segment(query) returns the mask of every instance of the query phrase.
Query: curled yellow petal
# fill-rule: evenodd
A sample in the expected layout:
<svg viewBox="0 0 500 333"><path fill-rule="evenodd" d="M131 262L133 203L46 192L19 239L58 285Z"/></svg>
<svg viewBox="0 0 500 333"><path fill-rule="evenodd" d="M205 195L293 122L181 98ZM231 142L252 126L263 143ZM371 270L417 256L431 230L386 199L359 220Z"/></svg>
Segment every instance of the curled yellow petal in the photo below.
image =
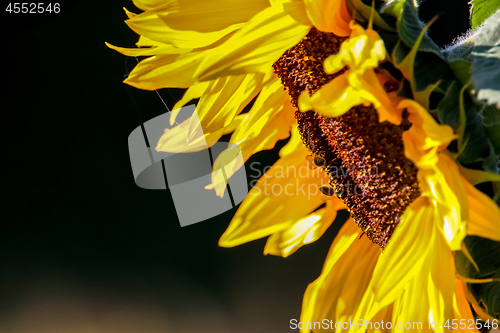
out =
<svg viewBox="0 0 500 333"><path fill-rule="evenodd" d="M313 96L309 96L308 91L304 91L301 95L298 102L301 111L313 110L324 116L331 117L340 116L355 106L361 104L373 104L379 113L380 122L387 120L395 124L400 124L402 111L394 107L400 99L387 94L374 70L378 66L379 62L385 59L386 53L383 41L377 33L370 29L365 29L351 21L352 32L350 39L342 43L339 53L328 57L325 61L324 65L326 73L334 73L346 67L347 70L319 89Z"/></svg>
<svg viewBox="0 0 500 333"><path fill-rule="evenodd" d="M419 104L413 100L405 99L398 104L398 109L406 109L409 113L409 120L412 124L411 128L407 131L403 133L403 139L405 146L405 155L416 164L419 169L433 169L438 160L436 154L442 146L446 146L457 137L453 132L452 128L447 125L441 125Z"/></svg>
<svg viewBox="0 0 500 333"><path fill-rule="evenodd" d="M378 67L378 63L385 59L386 53L383 41L377 33L371 29L365 29L353 22L351 22L352 33L349 39L342 43L338 54L329 56L325 61L324 67L327 73L334 73L346 66L353 71L358 71L363 72L370 68Z"/></svg>

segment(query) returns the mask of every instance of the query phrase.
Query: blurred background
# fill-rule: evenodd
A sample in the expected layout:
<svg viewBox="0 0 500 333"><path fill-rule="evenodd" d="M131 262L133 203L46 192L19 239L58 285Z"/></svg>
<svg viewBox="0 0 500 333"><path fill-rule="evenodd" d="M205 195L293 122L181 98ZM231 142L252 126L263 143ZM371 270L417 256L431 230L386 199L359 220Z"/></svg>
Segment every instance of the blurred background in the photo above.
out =
<svg viewBox="0 0 500 333"><path fill-rule="evenodd" d="M2 167L3 208L0 229L0 333L49 332L93 333L160 332L287 332L291 318L299 318L303 294L308 284L318 277L331 242L347 215L342 214L322 238L286 259L263 255L265 240L259 240L232 249L218 248L217 241L228 225L235 210L206 221L180 228L169 191L141 189L135 185L128 155L127 139L130 132L140 125L139 113L145 121L167 112L156 93L127 88L121 82L135 62L107 48L103 42L132 47L138 38L123 22L126 18L122 6L139 13L130 0L78 1L61 1L61 12L49 14L11 14L3 10L1 20L2 53L2 130L4 137ZM423 21L440 16L429 31L432 38L441 46L449 43L458 35L468 29L468 0L426 0L421 5ZM262 168L274 164L279 150L286 142L280 142L275 149L257 154L250 161L260 161ZM170 108L182 94L182 90L159 91Z"/></svg>

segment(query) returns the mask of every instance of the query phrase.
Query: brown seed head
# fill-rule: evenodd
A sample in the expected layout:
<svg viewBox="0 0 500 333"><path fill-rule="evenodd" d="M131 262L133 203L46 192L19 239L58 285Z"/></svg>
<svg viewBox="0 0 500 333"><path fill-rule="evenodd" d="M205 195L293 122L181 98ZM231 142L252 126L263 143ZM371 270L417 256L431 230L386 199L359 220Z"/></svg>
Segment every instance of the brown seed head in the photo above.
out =
<svg viewBox="0 0 500 333"><path fill-rule="evenodd" d="M380 123L377 111L371 106L358 105L340 117L328 118L311 111L295 113L300 133L305 144L312 152L314 156L321 156L324 160L324 167L330 179L331 189L322 188L322 193L332 194L332 189L339 198L343 199L353 218L369 239L384 249L406 208L420 195L417 179L417 169L412 162L405 157L402 133L411 126L407 119L407 114L403 114L403 121L399 126L386 122ZM275 72L280 78L291 99L292 104L297 107L297 99L306 88L312 93L337 76L342 74L344 69L330 76L323 71L323 62L328 56L338 53L341 44L346 38L323 32L312 28L306 37L295 46L287 51L273 66ZM387 91L397 89L392 85L387 85Z"/></svg>

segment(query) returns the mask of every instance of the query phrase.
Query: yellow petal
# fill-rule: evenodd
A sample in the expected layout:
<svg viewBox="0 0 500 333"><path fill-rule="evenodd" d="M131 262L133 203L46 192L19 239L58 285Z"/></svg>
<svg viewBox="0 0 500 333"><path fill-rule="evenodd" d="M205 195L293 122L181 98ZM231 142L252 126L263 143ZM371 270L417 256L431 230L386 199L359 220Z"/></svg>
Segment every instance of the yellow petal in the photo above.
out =
<svg viewBox="0 0 500 333"><path fill-rule="evenodd" d="M428 283L428 279L412 279L400 300L399 300L394 304L393 319L393 323L402 323L397 331L398 332L410 333L417 332L434 332L429 327L428 321L429 319L429 300L427 296ZM405 327L403 324L410 323Z"/></svg>
<svg viewBox="0 0 500 333"><path fill-rule="evenodd" d="M307 33L310 26L300 22L304 20L305 14L301 12L304 5L297 2L267 8L256 15L236 33L226 35L207 47L199 47L184 54L160 54L141 61L124 82L141 89L152 90L167 87L173 87L186 88L201 80L211 80L230 75L236 75L256 72L267 73L272 64L282 53L295 44ZM161 25L156 20L153 26ZM138 20L137 15L133 20ZM153 13L148 11L148 15Z"/></svg>
<svg viewBox="0 0 500 333"><path fill-rule="evenodd" d="M416 274L405 288L401 298L395 301L394 321L405 323L419 323L420 326L401 330L404 332L444 332L449 330L444 327L444 323L448 320L452 318L453 306L453 294L455 279L455 270L453 256L444 238L438 236L432 241L426 242L427 246L432 243L432 248L423 255L425 264L416 270ZM439 324L434 327L430 327L429 322ZM436 228L431 221L428 221L432 228ZM423 219L420 224L425 223Z"/></svg>
<svg viewBox="0 0 500 333"><path fill-rule="evenodd" d="M200 126L194 137L190 138L188 136L188 130L190 119L188 119L172 129L166 129L164 133L161 137L156 148L157 151L176 153L194 152L203 150L208 148L206 138ZM219 133L215 133L217 136Z"/></svg>
<svg viewBox="0 0 500 333"><path fill-rule="evenodd" d="M158 47L162 46L167 45L167 44L155 41L148 38L144 36L139 36L139 39L137 43L136 42L136 46L141 47Z"/></svg>
<svg viewBox="0 0 500 333"><path fill-rule="evenodd" d="M465 319L467 323L471 323L475 321L473 314L472 314L470 306L465 295L464 290L463 282L459 280L456 280L453 301L454 318L457 318L460 323L460 319ZM459 328L453 332L479 332L473 324L471 328L468 324L466 329L461 329Z"/></svg>
<svg viewBox="0 0 500 333"><path fill-rule="evenodd" d="M479 236L497 241L500 241L500 209L492 199L474 187L464 178L462 178L467 193L469 210L469 221L467 227L467 234Z"/></svg>
<svg viewBox="0 0 500 333"><path fill-rule="evenodd" d="M308 89L305 89L300 95L298 99L298 105L300 111L305 112L312 110L313 110L313 106L311 102L311 98L310 93Z"/></svg>
<svg viewBox="0 0 500 333"><path fill-rule="evenodd" d="M426 255L430 250L429 244L432 244L435 238L434 214L434 210L425 197L418 197L407 209L401 219L401 222L395 230L384 252L380 257L373 275L372 288L378 303L383 307L394 301L401 293L403 289L419 271L424 264Z"/></svg>
<svg viewBox="0 0 500 333"><path fill-rule="evenodd" d="M357 87L358 92L365 103L367 102L372 103L378 112L380 122L386 121L399 125L402 120L402 113L400 110L396 109L394 105L401 99L392 94L390 95L386 93L377 76L372 69L366 71L363 75L349 75L349 84L353 87Z"/></svg>
<svg viewBox="0 0 500 333"><path fill-rule="evenodd" d="M419 136L419 142L423 149L430 149L434 147L439 147L446 144L446 145L456 138L451 127L447 125L441 125L432 117L428 111L424 109L421 105L414 101L409 99L405 99L399 103L398 108L401 109L406 109L409 113L409 120L412 124L411 130L415 131Z"/></svg>
<svg viewBox="0 0 500 333"><path fill-rule="evenodd" d="M134 5L139 8L143 10L146 10L153 9L162 5L164 5L167 3L175 3L179 1L177 0L133 0Z"/></svg>
<svg viewBox="0 0 500 333"><path fill-rule="evenodd" d="M294 124L291 129L291 134L289 142L280 150L279 155L280 157L284 157L288 155L292 154L299 150L304 150L304 145L302 140L301 135L298 129L298 125Z"/></svg>
<svg viewBox="0 0 500 333"><path fill-rule="evenodd" d="M175 47L171 45L163 44L158 47L153 47L131 48L124 48L115 46L106 42L105 41L105 45L112 49L113 49L127 56L134 56L132 57L145 56L160 55L173 54L171 55L187 53L191 51L190 49L180 49Z"/></svg>
<svg viewBox="0 0 500 333"><path fill-rule="evenodd" d="M259 151L273 148L276 142L289 136L290 127L295 123L294 115L294 111L289 101L289 97L283 89L279 79L276 77L272 84L264 87L242 125L236 129L229 141L238 147L231 146L225 151L221 153L214 163L214 171L212 174L212 183L214 184L217 195L222 196L228 180L251 156ZM235 158L241 151L242 159Z"/></svg>
<svg viewBox="0 0 500 333"><path fill-rule="evenodd" d="M255 72L266 72L271 66L285 51L299 42L307 33L310 27L308 20L304 13L305 9L303 2L289 2L268 7L256 15L243 27L222 44L205 57L203 64L197 74L199 80L208 80L224 76Z"/></svg>
<svg viewBox="0 0 500 333"><path fill-rule="evenodd" d="M366 333L379 333L388 332L386 333L392 332L392 329L388 328L389 325L385 324L386 325L382 325L382 322L386 323L391 321L392 320L393 312L393 304L390 305L381 309L370 321L373 324L371 325L367 323L366 325L367 329ZM381 328L376 329L377 326ZM380 325L376 325L377 322Z"/></svg>
<svg viewBox="0 0 500 333"><path fill-rule="evenodd" d="M318 210L304 217L301 217L288 228L272 235L268 240L265 247L264 252L265 255L270 254L285 257L287 257L304 245L312 243L321 237L335 219L337 212L337 207L343 207L344 205L342 200L334 198L326 203L326 207Z"/></svg>
<svg viewBox="0 0 500 333"><path fill-rule="evenodd" d="M465 189L461 180L457 165L452 159L443 154L436 154L437 161L433 169L424 169L419 171L418 176L420 187L422 191L422 196L428 197L431 203L435 207L436 221L436 225L447 241L451 250L460 250L462 241L466 234L466 223L468 219L468 203Z"/></svg>
<svg viewBox="0 0 500 333"><path fill-rule="evenodd" d="M322 31L328 32L332 32L338 36L349 36L351 32L349 25L349 23L352 19L352 15L348 11L345 0L305 0L306 8L308 16L315 27Z"/></svg>
<svg viewBox="0 0 500 333"><path fill-rule="evenodd" d="M259 73L245 75L231 76L221 78L211 81L203 93L197 105L197 110L199 118L205 133L211 133L227 126L231 123L236 115L240 113L243 109L263 88L267 91L266 87L269 83L264 81L264 75ZM196 129L197 124L192 122L191 131Z"/></svg>
<svg viewBox="0 0 500 333"><path fill-rule="evenodd" d="M439 223L438 227L443 233L449 245L452 250L459 250L463 239L466 235L466 224L469 219L469 214L468 199L466 194L466 190L462 181L457 164L449 157L443 154L439 154L439 160L436 166L444 177L444 181L441 185L443 194L443 197L436 197L436 201L441 203L440 208L440 213L443 219L443 224Z"/></svg>
<svg viewBox="0 0 500 333"><path fill-rule="evenodd" d="M449 125L439 125L436 121L422 106L413 100L405 99L398 104L398 109L406 109L409 113L409 120L412 124L411 128L403 133L403 138L405 149L405 154L410 160L414 162L419 169L433 169L438 160L437 156L437 152L442 146L446 146L457 137Z"/></svg>
<svg viewBox="0 0 500 333"><path fill-rule="evenodd" d="M181 48L199 48L212 44L232 32L240 28L257 13L270 5L266 0L241 1L221 0L209 0L201 2L194 0L184 0L182 1L171 1L134 17L125 22L136 32L148 38Z"/></svg>
<svg viewBox="0 0 500 333"><path fill-rule="evenodd" d="M307 90L302 93L299 98L299 107L301 111L313 110L322 115L329 117L334 117L339 116L345 113L358 104L372 103L379 113L379 121L383 121L387 120L395 124L400 124L402 119L401 115L403 111L395 109L394 105L399 99L392 100L384 90L373 70L369 70L362 74L359 74L348 70L325 85L310 98Z"/></svg>
<svg viewBox="0 0 500 333"><path fill-rule="evenodd" d="M299 98L299 107L301 111L306 111L313 110L322 115L329 117L334 117L342 115L352 107L359 104L363 103L364 101L354 88L349 85L348 78L348 73L346 72L326 84L311 97L309 97L309 93L307 90L302 93Z"/></svg>
<svg viewBox="0 0 500 333"><path fill-rule="evenodd" d="M186 88L196 83L196 78L194 74L200 65L202 59L206 51L195 51L184 54L160 55L154 56L141 61L133 70L124 82L139 89L152 90L170 87Z"/></svg>
<svg viewBox="0 0 500 333"><path fill-rule="evenodd" d="M363 317L355 316L357 308L367 289L377 259L381 251L379 247L369 241L366 237L358 240L360 230L351 218L344 225L335 239L330 250L321 274L319 278L308 286L304 298L301 318L301 322L311 322L320 321L326 318L335 322L345 322L354 321ZM303 329L301 333L312 332L308 329Z"/></svg>
<svg viewBox="0 0 500 333"><path fill-rule="evenodd" d="M446 241L441 237L437 237L432 249L428 254L426 261L430 267L430 273L427 277L429 280L428 284L429 314L428 321L443 323L452 318L453 310L453 299L455 276L455 268L454 259ZM442 329L434 330L436 332L445 332L449 330L443 327ZM421 295L415 295L415 301L422 297ZM424 276L418 277L417 275L416 279L421 279L425 278Z"/></svg>
<svg viewBox="0 0 500 333"><path fill-rule="evenodd" d="M236 115L241 112L246 105L258 92L264 83L262 74L250 74L233 77L228 77L219 79L205 83L198 84L188 89L182 100L176 104L170 118L170 124L174 123L181 106L193 98L201 97L196 109L196 115L192 116L187 122L177 126L170 130L167 130L160 140L156 150L171 152L181 152L189 148L193 145L199 145L199 142L203 142L207 146L211 146L219 140L222 135L229 133L235 130L237 126L243 124L242 119L233 124Z"/></svg>
<svg viewBox="0 0 500 333"><path fill-rule="evenodd" d="M137 14L131 12L125 8L123 8L126 14L129 19L137 15Z"/></svg>
<svg viewBox="0 0 500 333"><path fill-rule="evenodd" d="M329 181L319 168L313 171L308 168L306 161L307 149L304 147L295 153L281 158L262 176L260 174L249 176L259 180L255 186L251 189L236 213L228 228L219 241L219 246L231 247L276 233L290 226L298 217L307 215L323 203L318 189L321 184L325 184Z"/></svg>
<svg viewBox="0 0 500 333"><path fill-rule="evenodd" d="M206 90L208 86L212 81L206 81L192 86L188 89L180 100L175 104L171 113L170 120L170 125L173 125L177 116L184 106L190 101L194 99L200 98Z"/></svg>

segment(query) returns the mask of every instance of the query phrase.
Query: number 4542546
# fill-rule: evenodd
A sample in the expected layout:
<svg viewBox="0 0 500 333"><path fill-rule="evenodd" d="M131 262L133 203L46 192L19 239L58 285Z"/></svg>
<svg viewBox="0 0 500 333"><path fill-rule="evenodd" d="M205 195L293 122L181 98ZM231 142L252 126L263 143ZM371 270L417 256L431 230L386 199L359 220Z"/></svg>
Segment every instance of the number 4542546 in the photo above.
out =
<svg viewBox="0 0 500 333"><path fill-rule="evenodd" d="M12 13L39 13L39 14L47 12L48 13L60 13L60 4L58 3L9 3L6 9L7 12Z"/></svg>

